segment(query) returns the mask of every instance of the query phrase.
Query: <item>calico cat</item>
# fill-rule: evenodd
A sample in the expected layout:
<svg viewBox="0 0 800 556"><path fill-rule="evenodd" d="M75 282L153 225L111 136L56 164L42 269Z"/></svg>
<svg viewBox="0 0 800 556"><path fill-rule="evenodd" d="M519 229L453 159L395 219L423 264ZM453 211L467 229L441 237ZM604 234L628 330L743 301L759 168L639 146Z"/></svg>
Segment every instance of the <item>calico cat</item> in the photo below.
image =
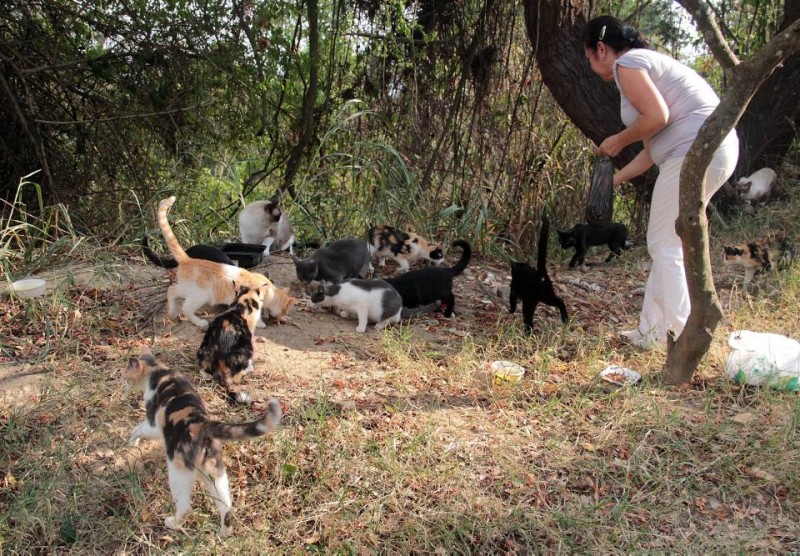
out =
<svg viewBox="0 0 800 556"><path fill-rule="evenodd" d="M197 316L195 312L205 305L228 305L236 299L237 287L245 286L252 289L267 287L264 297L264 310L276 318L283 318L291 305L287 305L288 289L279 289L264 275L248 271L242 268L189 257L180 245L171 228L167 216L167 212L177 199L173 196L160 202L158 210L158 222L170 252L177 262L176 283L167 289L167 302L169 315L174 317L177 313L177 300L183 298L182 311L183 315L194 324L202 328L208 325L207 321ZM265 327L263 321L259 316L258 327Z"/></svg>
<svg viewBox="0 0 800 556"><path fill-rule="evenodd" d="M442 304L439 300L419 308L413 309L407 309L403 307L403 301L400 295L388 282L378 279L349 279L338 284L320 285L310 298L313 304L325 307L334 307L340 310L340 316L346 318L351 313L355 313L358 317L358 324L356 331L363 334L366 330L368 322L375 322L375 328L379 330L390 324L395 323L415 315L435 311Z"/></svg>
<svg viewBox="0 0 800 556"><path fill-rule="evenodd" d="M279 207L279 196L275 195L272 199L252 202L243 209L239 216L239 226L242 243L259 244L265 246L264 254L268 256L273 245L276 251L287 250L293 256L293 246L295 239L292 227L286 215Z"/></svg>
<svg viewBox="0 0 800 556"><path fill-rule="evenodd" d="M225 252L218 248L210 245L200 244L189 247L186 251L187 257L208 260L222 264L235 265ZM143 236L141 242L143 253L151 262L157 266L168 269L177 268L178 264L176 259L159 255L154 252L149 246L149 242L147 236Z"/></svg>
<svg viewBox="0 0 800 556"><path fill-rule="evenodd" d="M141 438L162 439L166 449L169 484L175 508L175 514L164 519L165 527L177 529L191 511L191 495L195 481L199 477L207 489L219 512L221 521L219 536L226 537L232 533L233 514L229 482L224 465L221 441L248 439L264 435L279 425L282 416L281 405L274 399L269 401L267 413L257 420L249 423L229 424L211 420L202 399L183 375L170 369L153 356L146 346L139 357L130 359L125 374L128 388L143 391L147 417L133 429L128 444L135 447Z"/></svg>
<svg viewBox="0 0 800 556"><path fill-rule="evenodd" d="M464 271L469 263L471 256L471 247L465 240L457 240L451 245L462 248L462 256L455 266L449 268L431 267L414 270L385 280L401 294L403 307L413 308L440 300L446 317L450 318L454 312L455 298L453 291L453 279Z"/></svg>
<svg viewBox="0 0 800 556"><path fill-rule="evenodd" d="M569 230L558 231L558 240L561 247L567 249L571 247L575 247L575 253L569 264L569 268L573 268L578 264L583 265L588 248L592 246L607 244L611 252L605 261L608 262L617 257L621 256L621 249L628 249L627 238L627 227L621 223L612 223L605 226L595 226L579 223Z"/></svg>
<svg viewBox="0 0 800 556"><path fill-rule="evenodd" d="M784 236L778 236L771 239L766 239L759 242L745 243L735 246L723 246L723 265L739 265L745 268L744 285L749 284L757 272L789 268L796 257L796 246L790 239Z"/></svg>
<svg viewBox="0 0 800 556"><path fill-rule="evenodd" d="M765 200L770 196L773 185L777 178L776 172L772 168L765 167L748 176L740 178L737 182L737 189L742 191L741 198L746 201L752 201Z"/></svg>
<svg viewBox="0 0 800 556"><path fill-rule="evenodd" d="M408 271L411 263L417 260L428 260L436 264L442 264L444 256L441 246L430 244L421 236L415 233L402 231L386 225L372 226L368 232L370 257L379 257L379 266L384 266L386 257L390 257L398 264L401 271Z"/></svg>
<svg viewBox="0 0 800 556"><path fill-rule="evenodd" d="M197 358L201 374L212 379L223 387L229 402L250 403L250 397L245 391L233 392L232 382L238 379L240 374L249 374L253 369L253 337L259 317L267 287L266 285L261 288L253 289L242 287L238 292L236 298L226 311L218 315L207 329L197 354Z"/></svg>
<svg viewBox="0 0 800 556"><path fill-rule="evenodd" d="M354 239L344 239L335 241L327 246L319 249L306 259L302 259L292 256L295 266L298 278L303 284L308 284L314 281L326 282L337 284L349 278L365 278L368 274L370 257L367 243L362 240Z"/></svg>
<svg viewBox="0 0 800 556"><path fill-rule="evenodd" d="M559 309L562 322L566 323L568 319L566 307L562 299L558 297L546 269L547 247L549 232L549 219L543 215L538 244L537 267L533 268L524 262L511 262L511 269L512 280L510 286L510 313L515 313L518 299L522 301L524 329L526 335L531 334L534 312L540 302Z"/></svg>

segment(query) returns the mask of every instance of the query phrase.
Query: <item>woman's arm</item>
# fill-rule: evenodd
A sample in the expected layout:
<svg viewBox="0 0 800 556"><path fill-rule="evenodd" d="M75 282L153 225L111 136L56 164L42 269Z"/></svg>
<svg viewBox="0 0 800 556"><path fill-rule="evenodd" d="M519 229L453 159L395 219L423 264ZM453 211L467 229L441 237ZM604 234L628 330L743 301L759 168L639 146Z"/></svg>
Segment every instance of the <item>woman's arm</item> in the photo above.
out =
<svg viewBox="0 0 800 556"><path fill-rule="evenodd" d="M666 126L669 116L669 111L665 101L645 70L617 66L618 81L622 92L639 114L633 124L619 133L609 137L600 144L597 150L598 154L614 157L625 147L635 142L647 140Z"/></svg>
<svg viewBox="0 0 800 556"><path fill-rule="evenodd" d="M630 180L646 172L654 163L650 155L649 146L645 143L645 148L627 165L620 169L613 177L613 185L617 186L622 183Z"/></svg>

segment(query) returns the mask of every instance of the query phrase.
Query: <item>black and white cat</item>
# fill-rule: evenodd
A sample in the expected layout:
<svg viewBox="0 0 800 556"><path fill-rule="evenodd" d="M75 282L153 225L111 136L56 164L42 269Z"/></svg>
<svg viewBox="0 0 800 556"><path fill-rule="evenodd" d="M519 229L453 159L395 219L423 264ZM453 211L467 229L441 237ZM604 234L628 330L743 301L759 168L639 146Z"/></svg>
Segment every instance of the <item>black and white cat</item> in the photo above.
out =
<svg viewBox="0 0 800 556"><path fill-rule="evenodd" d="M329 245L319 249L306 259L302 259L292 256L295 266L298 279L306 285L314 281L326 282L337 284L349 278L364 278L368 275L370 262L370 255L367 242L357 239L344 239L335 241Z"/></svg>
<svg viewBox="0 0 800 556"><path fill-rule="evenodd" d="M264 255L269 255L272 248L276 251L287 250L292 254L295 238L292 227L286 215L279 207L279 198L276 194L272 199L252 202L243 209L239 216L239 224L240 236L243 243L265 245Z"/></svg>
<svg viewBox="0 0 800 556"><path fill-rule="evenodd" d="M199 244L190 247L186 249L186 254L191 258L208 260L214 262L231 265L235 265L228 255L220 249L211 245ZM143 236L141 243L144 255L154 264L160 267L170 269L178 267L178 262L175 258L159 255L150 248L147 236Z"/></svg>
<svg viewBox="0 0 800 556"><path fill-rule="evenodd" d="M357 332L365 333L368 322L375 323L375 328L379 330L389 325L419 314L426 313L436 310L441 304L439 300L415 309L407 309L403 307L403 301L400 295L387 281L379 279L350 279L337 284L320 285L310 298L313 304L323 307L333 307L339 309L340 316L346 318L353 313L357 315L358 321Z"/></svg>
<svg viewBox="0 0 800 556"><path fill-rule="evenodd" d="M524 329L526 335L530 334L535 310L540 302L559 309L562 322L566 323L568 319L566 307L562 299L556 293L546 268L547 246L549 231L549 220L543 215L538 244L537 263L536 269L523 262L511 262L511 269L512 278L510 288L510 313L515 313L518 299L522 301Z"/></svg>
<svg viewBox="0 0 800 556"><path fill-rule="evenodd" d="M627 240L627 227L621 223L613 223L603 226L595 226L579 223L569 230L563 231L558 231L558 240L561 247L567 249L571 247L575 247L575 253L569 264L569 268L573 268L578 264L583 265L589 246L608 245L611 252L605 262L621 256L621 249L630 249Z"/></svg>
<svg viewBox="0 0 800 556"><path fill-rule="evenodd" d="M464 271L469 263L471 256L471 247L465 240L457 240L451 245L462 248L462 256L455 266L447 268L437 267L431 267L414 270L385 280L401 294L403 306L413 308L440 300L446 317L451 317L454 311L455 299L453 292L453 279Z"/></svg>

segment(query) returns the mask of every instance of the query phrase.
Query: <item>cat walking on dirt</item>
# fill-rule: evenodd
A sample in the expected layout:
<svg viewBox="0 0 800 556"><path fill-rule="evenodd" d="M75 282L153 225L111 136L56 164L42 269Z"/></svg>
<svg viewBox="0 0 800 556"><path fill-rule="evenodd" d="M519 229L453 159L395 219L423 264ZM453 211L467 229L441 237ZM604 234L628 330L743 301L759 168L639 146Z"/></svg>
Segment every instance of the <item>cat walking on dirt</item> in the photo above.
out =
<svg viewBox="0 0 800 556"><path fill-rule="evenodd" d="M227 310L216 317L206 331L197 355L200 372L205 376L212 379L224 389L229 402L251 403L251 396L243 391L233 392L232 382L253 371L253 337L262 307L266 287L255 289L241 287L236 298Z"/></svg>
<svg viewBox="0 0 800 556"><path fill-rule="evenodd" d="M549 219L543 215L538 242L537 267L535 268L523 262L511 262L511 269L512 278L510 288L510 313L515 313L518 299L522 301L524 329L526 335L531 334L534 312L540 302L559 309L562 322L566 323L568 319L567 309L563 301L556 293L546 268L547 247L549 232Z"/></svg>
<svg viewBox="0 0 800 556"><path fill-rule="evenodd" d="M235 300L239 287L245 286L252 289L266 288L263 301L265 310L272 316L278 319L283 318L291 306L288 288L278 288L264 275L252 272L239 267L189 257L179 243L172 230L167 217L168 210L177 199L173 196L160 202L158 210L158 223L170 252L177 262L176 283L167 289L167 303L169 315L176 316L178 300L183 300L181 312L192 323L202 328L208 326L208 321L196 315L196 311L207 305L229 305ZM259 316L258 327L266 326Z"/></svg>
<svg viewBox="0 0 800 556"><path fill-rule="evenodd" d="M137 446L141 437L162 440L166 450L169 485L176 512L163 521L168 529L178 529L192 510L191 497L194 484L199 477L218 509L221 523L218 534L224 538L233 532L232 502L228 478L223 461L222 441L241 440L262 436L279 425L282 414L280 404L274 399L269 401L266 414L251 423L227 424L211 419L202 399L183 375L170 369L153 356L146 346L139 357L130 359L125 374L128 388L144 392L146 416L132 431L128 445Z"/></svg>

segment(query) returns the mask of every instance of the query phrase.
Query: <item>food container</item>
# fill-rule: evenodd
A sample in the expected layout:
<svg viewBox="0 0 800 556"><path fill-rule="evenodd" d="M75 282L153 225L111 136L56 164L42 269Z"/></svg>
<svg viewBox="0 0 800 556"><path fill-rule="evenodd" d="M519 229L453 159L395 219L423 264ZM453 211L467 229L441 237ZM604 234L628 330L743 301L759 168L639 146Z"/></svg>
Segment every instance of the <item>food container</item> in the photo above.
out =
<svg viewBox="0 0 800 556"><path fill-rule="evenodd" d="M600 378L605 381L620 386L625 386L638 383L642 378L641 374L634 370L615 365L610 365L600 373Z"/></svg>
<svg viewBox="0 0 800 556"><path fill-rule="evenodd" d="M37 278L30 278L13 282L10 287L10 291L13 291L18 297L25 298L34 298L43 296L46 290L47 281Z"/></svg>
<svg viewBox="0 0 800 556"><path fill-rule="evenodd" d="M513 384L520 382L525 373L524 367L509 361L499 360L491 363L490 367L493 377L493 381L494 385Z"/></svg>
<svg viewBox="0 0 800 556"><path fill-rule="evenodd" d="M237 263L240 267L248 269L257 266L262 261L265 245L242 243L229 243L221 247L221 250Z"/></svg>

